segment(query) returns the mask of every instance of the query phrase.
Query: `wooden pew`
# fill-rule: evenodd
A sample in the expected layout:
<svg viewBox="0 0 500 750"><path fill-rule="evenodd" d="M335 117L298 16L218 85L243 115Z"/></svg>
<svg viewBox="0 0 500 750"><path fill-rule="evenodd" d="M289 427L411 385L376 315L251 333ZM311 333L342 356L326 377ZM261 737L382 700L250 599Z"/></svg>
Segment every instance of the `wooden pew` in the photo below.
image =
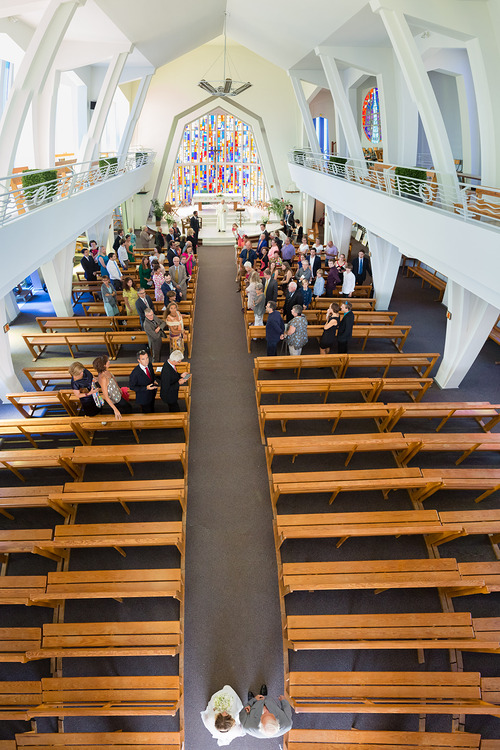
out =
<svg viewBox="0 0 500 750"><path fill-rule="evenodd" d="M500 592L500 561L494 561L466 562L459 562L458 567L460 573L466 583L474 578L480 578L484 580L487 586L488 592ZM451 595L454 596L462 595L459 589Z"/></svg>
<svg viewBox="0 0 500 750"><path fill-rule="evenodd" d="M83 332L87 332L96 329L101 332L108 332L110 329L117 330L118 322L116 318L112 316L108 316L91 319L84 316L61 317L47 316L35 318L38 324L42 333L63 332L73 330Z"/></svg>
<svg viewBox="0 0 500 750"><path fill-rule="evenodd" d="M82 302L81 304L85 316L105 316L105 311L104 304L101 302ZM194 315L194 302L184 300L177 303L180 312L184 315L188 315L193 321ZM164 303L153 301L153 308L156 314L161 316L162 315Z"/></svg>
<svg viewBox="0 0 500 750"><path fill-rule="evenodd" d="M480 534L489 536L492 543L495 544L500 540L500 510L461 511L440 511L439 514L440 519L443 524L443 531L442 536L437 537L436 539L430 538L429 543L439 545L451 541L459 536L464 536ZM451 527L461 525L462 529L460 534L454 533Z"/></svg>
<svg viewBox="0 0 500 750"><path fill-rule="evenodd" d="M41 641L42 633L40 627L2 627L0 630L0 662L16 662L23 663L27 662L26 653L28 651L41 648Z"/></svg>
<svg viewBox="0 0 500 750"><path fill-rule="evenodd" d="M435 431L439 432L449 419L474 419L484 432L490 431L500 420L500 405L487 402L434 402L432 403L392 404L390 405L404 407L404 411L384 429L392 430L400 418L423 418L427 419L440 418L440 422Z"/></svg>
<svg viewBox="0 0 500 750"><path fill-rule="evenodd" d="M179 706L180 696L180 682L178 676L96 676L88 677L42 678L42 700L39 705L28 710L28 717L33 718L43 716L116 716L175 715Z"/></svg>
<svg viewBox="0 0 500 750"><path fill-rule="evenodd" d="M424 288L424 283L428 283L432 287L436 288L439 292L439 296L436 301L442 301L447 283L446 279L443 279L437 275L437 271L431 271L428 269L422 267L421 262L419 260L412 266L408 266L408 276L410 273L415 277L419 277L421 280L421 287Z"/></svg>
<svg viewBox="0 0 500 750"><path fill-rule="evenodd" d="M407 337L412 326L383 325L377 325L353 325L353 339L362 339L361 349L363 352L369 339L381 340L386 339L393 343L396 349L401 352ZM251 353L251 345L253 339L259 339L264 340L266 337L266 327L253 325L246 328L247 343L248 353ZM323 332L323 325L308 325L308 332L309 339L322 337Z"/></svg>
<svg viewBox="0 0 500 750"><path fill-rule="evenodd" d="M45 352L47 348L57 346L67 346L71 357L75 358L75 352L79 352L79 347L84 346L89 346L93 348L104 347L111 358L111 352L105 332L68 332L66 333L49 333L31 334L23 335L22 337L30 352L34 362Z"/></svg>
<svg viewBox="0 0 500 750"><path fill-rule="evenodd" d="M184 511L186 507L186 479L164 479L132 481L94 482L78 482L68 483L58 491L50 495L50 500L64 507L67 512L72 505L116 502L120 503L127 514L129 514L128 503L132 502L175 501L179 502Z"/></svg>
<svg viewBox="0 0 500 750"><path fill-rule="evenodd" d="M120 731L104 732L52 733L44 733L30 732L23 734L16 734L16 739L13 750L55 750L100 750L107 747L117 750L158 750L181 750L181 732L124 732ZM471 746L470 750L474 750Z"/></svg>
<svg viewBox="0 0 500 750"><path fill-rule="evenodd" d="M187 477L187 448L185 443L163 443L159 444L149 444L78 446L72 449L72 464L77 467L79 480L87 465L118 463L126 464L131 475L134 475L132 464L136 462L155 462L172 461L181 463ZM0 465L2 461L2 452L0 452Z"/></svg>
<svg viewBox="0 0 500 750"><path fill-rule="evenodd" d="M292 728L287 736L286 745L287 750L417 750L480 750L486 750L480 735L463 732L437 733L425 732L410 732L375 730L375 731L353 729L349 730L301 729Z"/></svg>
<svg viewBox="0 0 500 750"><path fill-rule="evenodd" d="M28 606L33 602L33 598L39 595L43 597L46 586L46 576L12 576L9 575L0 577L0 604L17 605L23 605Z"/></svg>
<svg viewBox="0 0 500 750"><path fill-rule="evenodd" d="M167 569L80 571L52 572L48 573L45 591L36 590L29 593L29 601L42 606L54 606L54 602L60 602L70 599L115 599L119 601L125 598L173 597L179 599L182 591L181 569Z"/></svg>
<svg viewBox="0 0 500 750"><path fill-rule="evenodd" d="M375 310L377 300L374 298L357 296L350 298L349 301L351 303L353 311L358 310ZM331 303L336 303L340 305L346 299L338 296L334 297L322 297L317 297L312 299L311 304L311 308L314 309L327 310Z"/></svg>
<svg viewBox="0 0 500 750"><path fill-rule="evenodd" d="M282 394L294 394L315 393L324 394L323 403L326 403L330 394L338 393L359 392L367 402L376 402L383 392L404 392L414 400L420 401L433 382L432 378L411 378L339 378L287 380L257 380L256 385L256 393L257 405L260 406L262 394L278 395L278 404Z"/></svg>
<svg viewBox="0 0 500 750"><path fill-rule="evenodd" d="M49 558L50 559L60 560L62 555L49 551L53 535L52 529L25 529L19 530L0 530L0 558L8 554L19 553L38 554Z"/></svg>
<svg viewBox="0 0 500 750"><path fill-rule="evenodd" d="M436 479L432 481L422 476L421 469L399 469L343 471L331 471L288 473L276 473L271 475L270 482L271 499L274 508L281 494L306 494L321 493L330 494L330 505L341 491L370 491L381 490L386 500L390 490L403 489L410 490L427 489L430 484L440 484Z"/></svg>
<svg viewBox="0 0 500 750"><path fill-rule="evenodd" d="M179 652L181 640L180 621L168 621L64 623L60 624L46 623L43 627L43 634L38 644L26 648L25 660L29 661L47 658L130 656L174 656Z"/></svg>
<svg viewBox="0 0 500 750"><path fill-rule="evenodd" d="M70 421L72 425L85 438L81 442L90 446L96 432L122 430L131 430L137 443L139 443L139 432L144 429L183 429L186 444L189 438L189 416L187 412L172 413L140 414L123 415L121 420L115 420L112 416L103 424L103 416L74 418Z"/></svg>
<svg viewBox="0 0 500 750"><path fill-rule="evenodd" d="M35 549L54 551L83 548L113 547L125 557L124 547L147 546L167 546L174 545L182 552L184 547L182 521L163 522L155 521L153 522L131 523L68 524L55 526L53 538L43 538L37 544ZM0 551L2 546L0 541ZM7 532L11 534L16 532Z"/></svg>
<svg viewBox="0 0 500 750"><path fill-rule="evenodd" d="M396 325L397 312L368 310L356 310L354 313L354 322L358 325ZM313 325L324 325L326 318L326 312L319 309L303 309L302 313L308 322L308 326ZM253 325L254 317L253 311L246 309L244 312L244 322L247 327ZM264 323L267 322L268 315L266 311L263 317ZM246 308L246 295L245 295L244 305Z"/></svg>
<svg viewBox="0 0 500 750"><path fill-rule="evenodd" d="M47 417L32 419L5 419L0 422L0 437L5 438L19 438L27 441L35 448L40 448L33 436L48 436L55 438L60 435L70 435L75 436L80 440L82 444L87 444L88 440L88 436L84 437L78 427L78 417L62 416L60 417Z"/></svg>
<svg viewBox="0 0 500 750"><path fill-rule="evenodd" d="M66 391L46 391L26 391L21 393L7 394L8 399L14 407L18 410L22 417L27 418L33 417L38 409L42 409L63 411L70 416L76 416L78 407L76 402L71 399L72 392Z"/></svg>
<svg viewBox="0 0 500 750"><path fill-rule="evenodd" d="M20 681L0 681L0 719L4 721L11 720L27 721L27 711L41 702L42 693L41 688L41 683L37 681L18 680Z"/></svg>
<svg viewBox="0 0 500 750"><path fill-rule="evenodd" d="M481 675L476 672L354 672L290 672L288 691L292 705L296 712L337 713L452 714L469 714L498 715L498 705L486 702L489 696L488 682L481 679Z"/></svg>
<svg viewBox="0 0 500 750"><path fill-rule="evenodd" d="M70 388L71 378L67 366L62 366L42 367L38 366L34 367L23 368L23 372L30 382L34 390L43 391L50 387L62 387ZM129 378L131 372L137 364L136 362L112 362L111 371L117 379L123 377ZM89 370L93 375L97 374L91 363L83 363L85 368ZM164 365L160 362L153 364L155 372ZM189 364L185 363L186 369L189 370Z"/></svg>
<svg viewBox="0 0 500 750"><path fill-rule="evenodd" d="M295 651L304 650L321 650L412 649L457 649L484 652L498 652L500 648L500 639L498 630L491 633L478 632L470 613L453 612L439 613L408 613L341 615L288 615L286 623L286 636L288 648ZM484 618L490 620L496 618Z"/></svg>
<svg viewBox="0 0 500 750"><path fill-rule="evenodd" d="M413 499L422 502L427 499L438 490L484 490L475 500L476 504L500 489L500 469L469 469L455 468L453 469L422 469L422 476L429 481L429 486L414 493Z"/></svg>
<svg viewBox="0 0 500 750"><path fill-rule="evenodd" d="M0 514L13 521L15 517L5 509L28 508L50 508L64 517L69 517L69 511L50 496L63 492L63 485L40 486L38 487L4 487L0 493Z"/></svg>
<svg viewBox="0 0 500 750"><path fill-rule="evenodd" d="M6 450L0 451L0 468L4 468L9 470L22 481L26 481L19 469L24 468L62 468L75 480L80 478L80 470L77 464L73 463L73 448L60 448L56 449L26 449Z"/></svg>
<svg viewBox="0 0 500 750"><path fill-rule="evenodd" d="M422 451L441 452L453 452L458 451L462 454L456 461L456 466L470 455L476 452L500 452L500 434L489 432L485 434L479 433L467 433L413 434L404 433L409 442L409 448L398 456L398 460L404 467L417 455Z"/></svg>
<svg viewBox="0 0 500 750"><path fill-rule="evenodd" d="M446 590L450 596L456 596L459 589L464 594L489 593L490 588L484 577L474 569L469 576L467 569L463 570L454 558L385 560L329 562L287 563L282 564L282 582L284 595L296 591L345 590L374 590L378 592L388 589L411 588L441 588Z"/></svg>
<svg viewBox="0 0 500 750"><path fill-rule="evenodd" d="M132 345L147 344L148 340L147 334L143 331L130 331L119 330L115 331L109 331L106 335L106 340L110 353L110 359L115 360L117 357L122 346L127 345ZM191 357L192 339L191 333L185 329L184 334L184 341L187 351L188 356ZM169 349L169 337L164 333L161 343Z"/></svg>

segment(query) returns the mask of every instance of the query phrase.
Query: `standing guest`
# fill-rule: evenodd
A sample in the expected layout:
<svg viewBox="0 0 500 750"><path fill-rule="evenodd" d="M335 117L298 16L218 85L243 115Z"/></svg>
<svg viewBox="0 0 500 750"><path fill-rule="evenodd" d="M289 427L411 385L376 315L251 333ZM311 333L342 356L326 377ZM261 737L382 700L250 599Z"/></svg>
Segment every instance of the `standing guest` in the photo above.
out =
<svg viewBox="0 0 500 750"><path fill-rule="evenodd" d="M128 235L130 239L130 243L132 248L135 249L137 242L136 234L134 232L133 228L129 228L128 231Z"/></svg>
<svg viewBox="0 0 500 750"><path fill-rule="evenodd" d="M163 265L165 261L165 256L163 252L161 252L155 247L152 252L152 253L149 257L149 263L151 268L153 267L153 263L156 261L159 265L162 271L164 271L164 267Z"/></svg>
<svg viewBox="0 0 500 750"><path fill-rule="evenodd" d="M328 259L328 273L326 281L326 296L331 297L333 296L337 285L341 284L340 276L335 266L335 262L333 258Z"/></svg>
<svg viewBox="0 0 500 750"><path fill-rule="evenodd" d="M122 273L116 259L116 253L111 252L108 257L108 261L106 265L107 270L110 278L113 285L117 291L121 291L122 287Z"/></svg>
<svg viewBox="0 0 500 750"><path fill-rule="evenodd" d="M277 302L278 290L278 285L276 280L272 276L270 268L266 268L264 271L263 282L264 280L264 287L265 303L272 301Z"/></svg>
<svg viewBox="0 0 500 750"><path fill-rule="evenodd" d="M295 248L292 243L290 238L286 237L283 244L281 251L281 255L283 260L287 260L288 261L292 260L295 254Z"/></svg>
<svg viewBox="0 0 500 750"><path fill-rule="evenodd" d="M322 263L321 258L317 253L316 248L313 246L311 249L310 253L307 257L311 268L311 273L313 278L316 278L317 270L322 267Z"/></svg>
<svg viewBox="0 0 500 750"><path fill-rule="evenodd" d="M151 279L151 269L148 257L143 257L139 266L139 278L140 286L144 288L153 286L153 283Z"/></svg>
<svg viewBox="0 0 500 750"><path fill-rule="evenodd" d="M323 272L320 267L317 271L316 277L314 283L313 289L313 293L314 297L318 297L323 295L325 290L325 281L323 277Z"/></svg>
<svg viewBox="0 0 500 750"><path fill-rule="evenodd" d="M337 257L338 253L338 249L334 244L332 240L329 240L326 245L325 248L325 252L327 260L329 259L327 258L333 258Z"/></svg>
<svg viewBox="0 0 500 750"><path fill-rule="evenodd" d="M96 275L99 271L99 266L92 255L90 249L86 247L83 251L83 255L81 261L81 265L84 272L85 279L88 281L96 281Z"/></svg>
<svg viewBox="0 0 500 750"><path fill-rule="evenodd" d="M108 277L104 277L100 290L104 305L106 315L111 317L119 314L116 298L117 296L116 289L113 285Z"/></svg>
<svg viewBox="0 0 500 750"><path fill-rule="evenodd" d="M240 253L239 257L240 273L243 265L247 262L249 262L253 268L254 267L257 256L256 252L253 250L251 241L247 240L243 248Z"/></svg>
<svg viewBox="0 0 500 750"><path fill-rule="evenodd" d="M279 700L267 697L267 686L262 684L260 694L255 695L249 690L247 704L240 713L240 719L242 726L247 734L260 738L268 738L282 736L292 728L292 709L290 704L283 695L279 695Z"/></svg>
<svg viewBox="0 0 500 750"><path fill-rule="evenodd" d="M154 362L161 362L161 351L163 332L166 327L166 322L155 315L154 311L149 308L145 310L144 330L148 337L148 343L153 361Z"/></svg>
<svg viewBox="0 0 500 750"><path fill-rule="evenodd" d="M129 258L127 250L127 241L125 238L121 243L118 250L118 260L122 268L128 269L129 265Z"/></svg>
<svg viewBox="0 0 500 750"><path fill-rule="evenodd" d="M303 298L301 289L298 289L297 284L293 281L288 284L287 294L286 292L283 311L287 324L292 318L292 309L294 305L303 305Z"/></svg>
<svg viewBox="0 0 500 750"><path fill-rule="evenodd" d="M267 246L264 246L261 251L260 264L259 274L262 277L265 270L269 265L268 250Z"/></svg>
<svg viewBox="0 0 500 750"><path fill-rule="evenodd" d="M320 238L317 236L313 245L313 247L315 247L317 253L319 254L321 253L323 249L323 245L320 242Z"/></svg>
<svg viewBox="0 0 500 750"><path fill-rule="evenodd" d="M124 397L121 389L109 368L111 363L107 354L94 359L93 366L98 374L97 380L101 389L104 401L109 405L113 412L116 420L121 420L121 413L132 413L132 408L128 401Z"/></svg>
<svg viewBox="0 0 500 750"><path fill-rule="evenodd" d="M295 225L297 234L296 239L297 243L301 244L302 243L303 235L303 227L300 220L296 219L298 220L295 220Z"/></svg>
<svg viewBox="0 0 500 750"><path fill-rule="evenodd" d="M286 295L288 288L289 283L293 280L293 274L292 270L288 261L283 261L283 272L284 274L282 282L282 292Z"/></svg>
<svg viewBox="0 0 500 750"><path fill-rule="evenodd" d="M183 318L175 302L171 302L167 306L166 310L164 314L164 319L169 331L170 352L177 350L184 352L184 325Z"/></svg>
<svg viewBox="0 0 500 750"><path fill-rule="evenodd" d="M307 324L307 319L302 313L303 309L301 305L294 305L292 309L292 319L286 328L286 336L290 355L297 356L301 354L303 347L308 343Z"/></svg>
<svg viewBox="0 0 500 750"><path fill-rule="evenodd" d="M229 685L225 685L224 687L213 695L210 700L205 711L201 712L201 716L203 723L220 746L228 745L233 739L244 735L245 733L241 726L239 718L239 714L243 707L241 700L236 693Z"/></svg>
<svg viewBox="0 0 500 750"><path fill-rule="evenodd" d="M113 249L116 253L121 243L121 241L124 237L124 230L120 229L115 237L113 244Z"/></svg>
<svg viewBox="0 0 500 750"><path fill-rule="evenodd" d="M198 217L198 212L194 211L192 216L190 220L190 228L193 229L194 235L195 243L196 247L198 244L200 225L200 221Z"/></svg>
<svg viewBox="0 0 500 750"><path fill-rule="evenodd" d="M265 234L266 239L268 242L269 244L270 237L269 233L266 228L266 224L262 223L260 225L260 233L263 234L261 233Z"/></svg>
<svg viewBox="0 0 500 750"><path fill-rule="evenodd" d="M152 274L151 278L153 282L155 295L155 301L163 303L164 301L164 297L162 292L161 287L165 279L165 275L163 271L160 266L159 262L155 260L152 264Z"/></svg>
<svg viewBox="0 0 500 750"><path fill-rule="evenodd" d="M164 303L165 305L163 309L166 310L168 305L167 306L167 301L169 294L169 292L173 292L173 300L177 302L181 300L181 295L179 290L175 286L172 280L169 271L165 275L165 280L162 285L161 290L164 297Z"/></svg>
<svg viewBox="0 0 500 750"><path fill-rule="evenodd" d="M274 260L276 261L280 256L280 250L277 244L275 238L271 239L271 245L268 252L268 257L269 261Z"/></svg>
<svg viewBox="0 0 500 750"><path fill-rule="evenodd" d="M180 229L179 229L176 221L173 221L172 225L170 228L169 233L170 235L174 241L179 241L181 234L181 233ZM187 233L189 237L190 232L189 228ZM193 233L194 235L194 230Z"/></svg>
<svg viewBox="0 0 500 750"><path fill-rule="evenodd" d="M285 328L284 322L279 312L276 308L276 302L270 300L266 305L266 310L268 313L268 317L266 325L267 356L275 356L277 353L277 345L283 336Z"/></svg>
<svg viewBox="0 0 500 750"><path fill-rule="evenodd" d="M268 242L264 233L261 233L258 244L257 249L257 254L262 253L263 248L267 248L268 246ZM259 257L261 257L260 254Z"/></svg>
<svg viewBox="0 0 500 750"><path fill-rule="evenodd" d="M98 406L94 397L98 395L98 390L94 382L94 379L90 371L86 369L82 363L78 362L74 362L69 366L68 371L71 377L71 386L75 397L79 399L81 407L85 415L91 417L100 414L102 407Z"/></svg>
<svg viewBox="0 0 500 750"><path fill-rule="evenodd" d="M303 305L304 309L308 309L311 303L312 299L312 290L309 286L308 280L306 278L302 278L301 283L302 292L303 298Z"/></svg>
<svg viewBox="0 0 500 750"><path fill-rule="evenodd" d="M309 255L309 246L307 241L307 237L303 237L302 243L300 245L298 250L299 254Z"/></svg>
<svg viewBox="0 0 500 750"><path fill-rule="evenodd" d="M345 270L346 266L346 260L344 254L339 254L336 259L334 265L338 273L340 278L340 282L342 283Z"/></svg>
<svg viewBox="0 0 500 750"><path fill-rule="evenodd" d="M263 289L263 284L260 282L255 285L255 299L253 308L254 312L254 325L263 325L263 318L265 309L266 301L265 295Z"/></svg>
<svg viewBox="0 0 500 750"><path fill-rule="evenodd" d="M355 276L356 284L361 285L363 284L366 278L367 274L372 275L371 264L369 258L365 254L363 250L358 251L358 257L353 260L352 269Z"/></svg>
<svg viewBox="0 0 500 750"><path fill-rule="evenodd" d="M180 263L180 258L177 256L173 258L173 265L169 269L170 275L176 289L178 289L183 299L186 299L187 293L187 276L186 267Z"/></svg>
<svg viewBox="0 0 500 750"><path fill-rule="evenodd" d="M102 245L98 250L98 254L96 258L97 262L99 266L99 270L101 277L109 277L109 273L107 269L108 256L106 254L105 249Z"/></svg>
<svg viewBox="0 0 500 750"><path fill-rule="evenodd" d="M186 270L189 277L193 274L193 267L196 262L191 241L188 240L185 245L181 257L181 261L185 262Z"/></svg>
<svg viewBox="0 0 500 750"><path fill-rule="evenodd" d="M190 242L193 250L193 253L196 254L197 252L197 248L194 235L194 231L190 228L188 228L187 233L187 241Z"/></svg>
<svg viewBox="0 0 500 750"><path fill-rule="evenodd" d="M223 197L219 204L218 202L216 207L217 227L218 232L226 232L226 222L227 206Z"/></svg>
<svg viewBox="0 0 500 750"><path fill-rule="evenodd" d="M89 247L92 257L96 257L98 252L98 248L97 243L95 240L90 240L89 245Z"/></svg>
<svg viewBox="0 0 500 750"><path fill-rule="evenodd" d="M143 413L153 413L155 409L155 400L157 389L156 378L146 350L140 350L137 354L138 365L131 372L129 380L129 387L136 392L136 403L140 406Z"/></svg>
<svg viewBox="0 0 500 750"><path fill-rule="evenodd" d="M156 233L154 243L159 252L162 250L165 245L165 237L161 229L158 229Z"/></svg>
<svg viewBox="0 0 500 750"><path fill-rule="evenodd" d="M295 219L294 212L292 204L288 204L286 212L285 225L285 230L288 237L292 236L295 226Z"/></svg>
<svg viewBox="0 0 500 750"><path fill-rule="evenodd" d="M144 225L140 233L139 238L141 242L141 248L151 248L151 242L154 237L154 232Z"/></svg>
<svg viewBox="0 0 500 750"><path fill-rule="evenodd" d="M253 311L255 300L255 292L256 284L260 283L260 277L257 271L252 271L249 278L249 282L246 288L247 300L247 309L252 309Z"/></svg>
<svg viewBox="0 0 500 750"><path fill-rule="evenodd" d="M352 297L353 295L356 280L354 275L352 272L352 264L347 264L343 277L342 290L341 295L347 297Z"/></svg>
<svg viewBox="0 0 500 750"><path fill-rule="evenodd" d="M136 303L138 299L138 293L135 287L133 279L129 277L124 278L123 298L125 305L125 311L127 316L135 315L137 314L136 307Z"/></svg>
<svg viewBox="0 0 500 750"><path fill-rule="evenodd" d="M311 280L311 269L307 260L303 258L295 276L296 280L300 281L305 278L308 282Z"/></svg>
<svg viewBox="0 0 500 750"><path fill-rule="evenodd" d="M142 287L138 289L138 298L135 304L136 310L139 315L141 329L144 326L145 314L146 309L154 309L152 298L146 293L146 289Z"/></svg>
<svg viewBox="0 0 500 750"><path fill-rule="evenodd" d="M334 347L337 333L339 320L340 316L339 312L340 308L337 303L331 303L327 311L325 324L323 329L323 333L319 342L320 352L322 354L329 354L331 349Z"/></svg>
<svg viewBox="0 0 500 750"><path fill-rule="evenodd" d="M160 394L161 400L167 404L170 412L179 412L180 408L178 402L178 396L179 386L185 384L189 377L189 373L183 372L180 376L176 368L183 359L183 355L181 351L175 350L170 355L168 359L162 367L160 385L161 385Z"/></svg>
<svg viewBox="0 0 500 750"><path fill-rule="evenodd" d="M350 340L351 341L354 322L354 315L352 311L352 304L346 301L341 303L340 310L341 318L338 325L337 339L338 345L338 353L347 353Z"/></svg>

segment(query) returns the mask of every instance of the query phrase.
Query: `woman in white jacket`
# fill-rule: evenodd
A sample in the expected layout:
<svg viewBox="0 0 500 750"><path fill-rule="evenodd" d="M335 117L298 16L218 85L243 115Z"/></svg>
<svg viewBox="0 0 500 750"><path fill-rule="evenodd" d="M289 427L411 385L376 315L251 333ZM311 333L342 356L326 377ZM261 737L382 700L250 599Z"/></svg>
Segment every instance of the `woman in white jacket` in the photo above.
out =
<svg viewBox="0 0 500 750"><path fill-rule="evenodd" d="M241 700L236 693L229 685L225 685L222 689L212 695L207 707L200 715L205 726L210 732L213 738L218 740L218 746L224 746L229 744L234 738L242 736L246 733L240 723L239 714L243 707Z"/></svg>

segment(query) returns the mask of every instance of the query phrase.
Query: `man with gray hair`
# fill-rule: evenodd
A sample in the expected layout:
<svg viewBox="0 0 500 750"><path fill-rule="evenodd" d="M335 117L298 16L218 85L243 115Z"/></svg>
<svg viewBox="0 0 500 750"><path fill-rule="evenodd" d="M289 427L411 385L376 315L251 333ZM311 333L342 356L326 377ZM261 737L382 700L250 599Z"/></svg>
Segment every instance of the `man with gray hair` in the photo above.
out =
<svg viewBox="0 0 500 750"><path fill-rule="evenodd" d="M160 396L162 401L167 404L169 411L174 412L180 411L178 400L178 396L179 386L184 384L189 377L188 373L184 372L180 375L177 369L184 356L180 350L174 350L170 355L168 359L163 366L161 374L160 389Z"/></svg>
<svg viewBox="0 0 500 750"><path fill-rule="evenodd" d="M302 290L297 288L297 284L293 281L288 284L288 290L285 296L285 299L283 311L284 316L287 323L293 318L292 309L294 305L299 305L303 306L304 299L303 298Z"/></svg>
<svg viewBox="0 0 500 750"><path fill-rule="evenodd" d="M292 728L292 709L290 704L283 695L279 695L279 700L267 697L267 688L265 684L261 686L261 692L256 697L252 692L248 692L248 703L239 713L240 722L246 733L257 738L269 738L282 736Z"/></svg>
<svg viewBox="0 0 500 750"><path fill-rule="evenodd" d="M166 326L166 322L157 317L152 309L148 308L145 311L145 318L143 328L148 337L148 344L151 352L152 362L161 362L161 351L163 332Z"/></svg>

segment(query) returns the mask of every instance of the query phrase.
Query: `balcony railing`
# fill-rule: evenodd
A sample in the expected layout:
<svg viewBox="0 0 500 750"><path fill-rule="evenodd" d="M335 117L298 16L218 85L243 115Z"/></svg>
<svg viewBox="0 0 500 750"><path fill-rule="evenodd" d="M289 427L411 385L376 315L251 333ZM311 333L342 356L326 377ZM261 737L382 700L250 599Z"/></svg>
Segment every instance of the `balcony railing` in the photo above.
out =
<svg viewBox="0 0 500 750"><path fill-rule="evenodd" d="M314 153L306 149L296 149L289 153L289 162L342 179L349 181L370 189L374 189L400 199L414 201L431 208L451 213L467 221L479 221L500 232L500 189L459 183L454 185L438 178L437 172L426 170L426 179L422 180L397 175L395 165L334 156L328 154Z"/></svg>
<svg viewBox="0 0 500 750"><path fill-rule="evenodd" d="M157 155L152 150L144 149L130 152L125 157L119 157L115 160L107 155L98 161L79 163L61 163L52 169L57 172L57 178L44 182L24 187L22 185L22 173L16 173L0 179L0 217L0 227L18 218L25 213L40 209L46 205L66 199L116 177L151 163ZM29 175L42 173L48 170L30 170ZM109 159L107 164L102 163Z"/></svg>

